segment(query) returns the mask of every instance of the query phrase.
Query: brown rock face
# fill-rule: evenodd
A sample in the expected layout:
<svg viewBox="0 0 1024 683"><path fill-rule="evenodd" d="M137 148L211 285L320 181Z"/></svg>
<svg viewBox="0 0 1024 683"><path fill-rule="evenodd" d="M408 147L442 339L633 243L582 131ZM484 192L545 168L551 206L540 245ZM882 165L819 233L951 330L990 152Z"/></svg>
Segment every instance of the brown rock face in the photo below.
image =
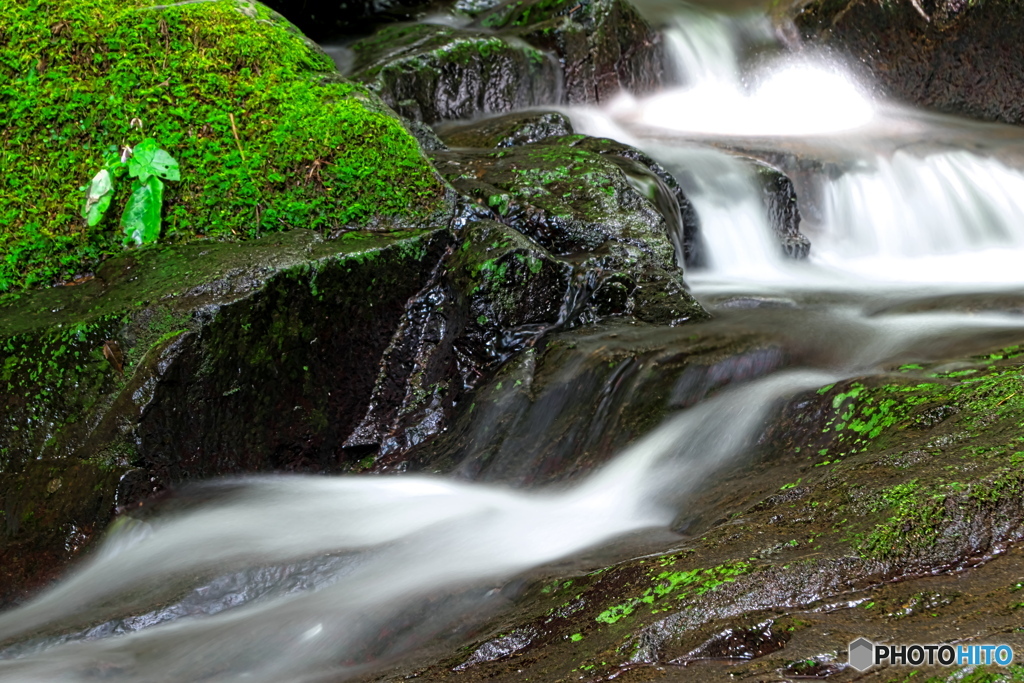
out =
<svg viewBox="0 0 1024 683"><path fill-rule="evenodd" d="M1017 124L1024 122L1024 59L1020 50L1020 37L1024 24L1024 6L1014 1L973 2L968 0L814 0L792 6L781 20L785 28L794 29L804 43L816 43L847 54L864 65L886 95L943 112Z"/></svg>

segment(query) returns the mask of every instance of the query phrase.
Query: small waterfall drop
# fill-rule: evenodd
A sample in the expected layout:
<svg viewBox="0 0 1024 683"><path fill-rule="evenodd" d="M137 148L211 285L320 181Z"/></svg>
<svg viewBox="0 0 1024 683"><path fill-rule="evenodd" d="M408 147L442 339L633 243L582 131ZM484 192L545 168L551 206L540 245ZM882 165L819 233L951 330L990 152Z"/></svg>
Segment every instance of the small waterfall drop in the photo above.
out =
<svg viewBox="0 0 1024 683"><path fill-rule="evenodd" d="M838 268L850 267L868 276L874 268L877 276L922 281L950 281L1001 282L1021 280L1017 264L1024 255L1024 172L1008 167L997 159L985 158L961 149L920 155L898 150L891 155L865 159L836 179L820 178L822 224L816 241L818 262ZM955 255L956 267L941 262Z"/></svg>
<svg viewBox="0 0 1024 683"><path fill-rule="evenodd" d="M692 87L698 84L715 83L737 86L741 83L741 55L751 46L772 44L775 40L770 22L762 13L749 13L733 16L714 13L692 6L683 6L673 18L664 34L673 68L684 85Z"/></svg>
<svg viewBox="0 0 1024 683"><path fill-rule="evenodd" d="M757 434L765 415L779 397L834 380L832 375L809 370L777 374L722 394L675 417L578 486L565 492L524 492L422 477L254 478L221 484L225 491L194 512L165 517L141 532L118 533L74 575L22 608L0 615L0 641L72 627L87 628L76 635L34 640L0 654L0 678L33 683L86 680L98 670L107 681L255 680L259 681L307 680L330 673L335 680L424 644L479 612L489 599L487 593L441 597L461 586L506 580L511 575L634 530L669 524L679 500L694 492L709 475L738 457ZM199 577L222 574L253 565L307 561L323 555L334 564L335 579L310 590L279 589L227 610L163 624L148 610L171 601ZM411 612L416 620L393 642L382 642L380 635ZM122 636L107 639L96 618L117 619ZM132 614L148 615L148 619L123 619ZM141 629L126 633L125 623Z"/></svg>
<svg viewBox="0 0 1024 683"><path fill-rule="evenodd" d="M686 195L693 204L701 223L701 239L706 252L707 268L718 275L744 279L772 278L777 275L782 265L780 246L774 239L757 180L751 163L714 149L706 148L681 148L662 153L661 158L675 175Z"/></svg>

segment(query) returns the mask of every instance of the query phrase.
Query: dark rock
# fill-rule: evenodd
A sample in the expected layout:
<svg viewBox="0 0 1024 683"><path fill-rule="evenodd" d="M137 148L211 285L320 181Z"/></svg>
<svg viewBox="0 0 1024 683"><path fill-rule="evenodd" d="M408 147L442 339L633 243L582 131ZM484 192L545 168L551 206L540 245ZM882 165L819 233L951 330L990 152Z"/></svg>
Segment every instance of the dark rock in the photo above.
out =
<svg viewBox="0 0 1024 683"><path fill-rule="evenodd" d="M319 42L329 41L346 35L365 35L371 33L380 24L411 20L420 11L430 7L430 0L265 0L264 4L278 12L298 27L306 35Z"/></svg>
<svg viewBox="0 0 1024 683"><path fill-rule="evenodd" d="M492 378L480 384L470 403L458 407L445 435L415 452L416 468L448 472L467 479L519 486L537 486L577 479L589 473L662 422L672 412L689 406L731 384L749 381L779 369L790 362L776 340L742 334L709 338L701 325L656 330L623 318L550 335L506 362Z"/></svg>
<svg viewBox="0 0 1024 683"><path fill-rule="evenodd" d="M660 83L663 56L660 37L625 0L595 0L588 2L535 0L530 2L506 2L484 12L467 28L422 24L386 27L371 37L355 43L354 79L364 82L401 115L430 123L555 103L594 103L608 100L622 90L648 93Z"/></svg>
<svg viewBox="0 0 1024 683"><path fill-rule="evenodd" d="M670 237L673 227L646 192L638 192L630 176L645 177L655 185L659 179L638 163L615 154L621 146L606 140L569 136L493 151L464 150L435 153L432 157L439 170L462 194L490 209L494 219L512 227L552 254L574 262L579 291L589 294L608 286L595 301L603 301L604 312L582 313L587 320L617 309L648 322L679 322L706 316L686 291ZM669 219L679 215L677 206L667 212Z"/></svg>
<svg viewBox="0 0 1024 683"><path fill-rule="evenodd" d="M31 292L7 299L2 330L4 399L0 491L7 527L0 544L5 570L4 599L46 578L107 524L115 504L125 507L162 488L191 479L250 471L329 471L357 467L341 446L368 405L384 349L402 321L408 300L427 284L451 236L446 229L391 234L351 233L329 242L308 231L294 231L246 244L196 243L182 247L145 250L106 262L95 278L80 285Z"/></svg>
<svg viewBox="0 0 1024 683"><path fill-rule="evenodd" d="M474 388L487 371L563 322L570 309L563 301L571 290L572 266L558 260L515 231L499 223L485 220L469 224L445 259L436 278L411 302L399 331L385 352L367 412L345 443L346 448L367 448L378 455L373 466L378 470L406 467L407 452L445 430L450 412L466 391Z"/></svg>
<svg viewBox="0 0 1024 683"><path fill-rule="evenodd" d="M533 143L549 138L570 135L575 132L568 118L559 112L518 112L472 122L442 123L435 127L444 141L452 147L487 148L501 148Z"/></svg>
<svg viewBox="0 0 1024 683"><path fill-rule="evenodd" d="M958 0L863 2L856 0L817 0L792 3L781 20L784 32L794 40L825 46L850 56L866 71L886 95L939 111L1018 124L1024 122L1024 62L1019 49L1021 31L1024 27L1024 11L1018 3L1005 1L965 2Z"/></svg>
<svg viewBox="0 0 1024 683"><path fill-rule="evenodd" d="M800 232L801 218L794 186L791 180L781 171L769 165L757 161L755 170L762 189L762 197L768 216L770 225L786 256L796 259L806 259L809 253L811 244L808 238Z"/></svg>

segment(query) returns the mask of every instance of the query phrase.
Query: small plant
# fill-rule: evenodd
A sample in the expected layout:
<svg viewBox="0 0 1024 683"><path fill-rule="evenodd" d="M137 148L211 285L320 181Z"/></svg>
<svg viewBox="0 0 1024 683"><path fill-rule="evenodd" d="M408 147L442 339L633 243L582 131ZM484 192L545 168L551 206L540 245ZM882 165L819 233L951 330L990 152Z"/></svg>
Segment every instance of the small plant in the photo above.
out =
<svg viewBox="0 0 1024 683"><path fill-rule="evenodd" d="M131 194L121 216L121 225L125 234L124 243L142 245L156 241L160 232L164 184L161 179L180 181L179 163L166 151L160 148L154 139L148 137L133 148L126 148L122 154L113 153L108 157L105 165L92 179L86 190L86 199L81 214L89 227L97 226L109 208L115 189L115 183L126 171L133 178Z"/></svg>

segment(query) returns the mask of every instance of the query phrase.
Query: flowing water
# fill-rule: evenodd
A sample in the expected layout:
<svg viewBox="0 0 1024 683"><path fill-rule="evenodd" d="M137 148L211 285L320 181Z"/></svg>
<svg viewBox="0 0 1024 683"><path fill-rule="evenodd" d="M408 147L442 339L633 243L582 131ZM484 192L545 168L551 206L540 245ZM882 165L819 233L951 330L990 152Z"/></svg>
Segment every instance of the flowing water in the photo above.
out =
<svg viewBox="0 0 1024 683"><path fill-rule="evenodd" d="M561 367L532 404L508 419L490 469L463 463L460 474L486 483L432 477L250 478L209 484L187 505L146 520L121 520L100 549L69 578L24 606L0 616L0 678L13 681L335 680L367 672L436 644L461 645L469 629L505 606L514 577L642 529L666 528L693 505L693 498L724 466L740 466L773 410L795 393L903 362L937 358L1024 338L1024 320L982 300L1024 300L1024 138L1017 129L924 114L871 98L871 83L857 83L840 66L813 55L786 56L774 43L768 21L756 14L728 16L694 8L674 9L666 33L681 86L641 102L627 97L603 111L571 111L579 132L611 136L645 149L678 177L700 218L708 266L687 273L694 292L716 315L715 321L669 330L598 329L581 342L580 360ZM511 488L528 480L508 462L535 462L530 455L552 436L559 417L580 409L579 379L592 371L585 349L656 342L664 352L643 358L592 391L599 398L586 429L600 437L617 428L612 413L642 393L641 369L650 374L694 335L730 337L740 334L771 336L801 362L782 370L769 358L744 358L723 370L682 376L672 391L678 413L596 471L569 488ZM812 249L805 263L784 258L767 222L751 160L774 162L794 180Z"/></svg>

